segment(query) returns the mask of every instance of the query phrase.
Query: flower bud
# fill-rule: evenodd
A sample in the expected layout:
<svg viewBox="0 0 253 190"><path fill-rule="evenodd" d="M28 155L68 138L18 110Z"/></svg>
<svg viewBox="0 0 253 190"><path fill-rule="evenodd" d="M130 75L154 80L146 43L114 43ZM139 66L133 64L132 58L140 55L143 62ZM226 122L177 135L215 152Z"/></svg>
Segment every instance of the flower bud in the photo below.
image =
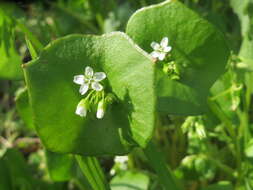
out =
<svg viewBox="0 0 253 190"><path fill-rule="evenodd" d="M99 101L97 111L96 116L98 119L102 119L104 117L105 109L105 104L104 100L100 100L102 101Z"/></svg>
<svg viewBox="0 0 253 190"><path fill-rule="evenodd" d="M76 114L82 117L86 117L88 108L88 101L86 99L82 99L78 104L75 112Z"/></svg>

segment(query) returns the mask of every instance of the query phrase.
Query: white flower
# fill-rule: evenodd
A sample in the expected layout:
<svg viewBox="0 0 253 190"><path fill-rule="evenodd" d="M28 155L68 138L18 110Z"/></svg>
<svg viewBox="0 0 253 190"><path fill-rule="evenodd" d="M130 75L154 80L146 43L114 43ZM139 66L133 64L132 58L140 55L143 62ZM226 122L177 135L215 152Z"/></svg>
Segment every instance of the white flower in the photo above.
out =
<svg viewBox="0 0 253 190"><path fill-rule="evenodd" d="M96 116L98 119L102 119L104 117L105 109L105 104L103 100L99 102L98 105Z"/></svg>
<svg viewBox="0 0 253 190"><path fill-rule="evenodd" d="M82 117L86 117L87 113L88 106L88 102L84 99L82 99L78 104L75 112L76 114Z"/></svg>
<svg viewBox="0 0 253 190"><path fill-rule="evenodd" d="M155 42L153 42L152 41L151 46L154 50L151 54L151 55L154 59L158 58L160 60L164 60L165 57L167 53L171 51L172 47L170 46L168 46L168 39L169 38L165 37L161 40L160 44Z"/></svg>
<svg viewBox="0 0 253 190"><path fill-rule="evenodd" d="M83 75L78 75L74 76L74 83L81 85L79 91L83 96L89 89L89 88L93 89L97 91L99 91L103 90L103 86L98 82L101 81L106 78L106 74L103 72L96 72L94 73L93 69L91 67L87 66L85 69L85 74Z"/></svg>

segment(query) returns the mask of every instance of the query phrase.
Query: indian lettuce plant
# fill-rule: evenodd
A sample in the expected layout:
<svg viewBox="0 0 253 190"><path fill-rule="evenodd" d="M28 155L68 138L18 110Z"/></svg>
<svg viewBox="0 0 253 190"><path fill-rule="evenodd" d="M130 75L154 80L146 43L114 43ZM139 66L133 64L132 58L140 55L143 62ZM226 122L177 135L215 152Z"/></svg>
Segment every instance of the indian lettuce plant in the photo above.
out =
<svg viewBox="0 0 253 190"><path fill-rule="evenodd" d="M16 97L16 108L24 123L30 131L35 131L42 143L49 175L52 180L58 182L74 179L79 189L171 189L176 190L191 189L233 189L232 183L236 189L251 189L250 175L253 143L250 139L250 101L252 90L250 83L252 78L251 73L252 57L250 52L252 31L251 12L253 3L249 0L244 0L242 5L236 0L229 1L242 23L242 35L248 36L244 39L239 55L233 53L224 31L209 17L205 17L196 11L199 2L192 3L175 0L168 0L160 3L141 8L131 15L127 22L120 11L130 8L118 9L102 27L103 9L98 1L75 1L67 3L62 1L49 3L55 10L80 23L87 28L89 34L71 34L66 23L65 29L59 30L51 16L46 19L47 27L46 32L39 35L41 39L31 32L19 15L13 15L15 7L6 8L10 4L3 4L0 10L0 78L14 80L19 79L24 80L25 87L19 90ZM33 177L21 175L27 168L25 161L17 150L8 148L0 160L0 173L9 172L1 181L0 187L7 190L22 184L23 189L34 189L36 184ZM22 64L23 75L21 69L22 60L15 49L14 33L16 27L21 35L19 41L25 41L31 60ZM88 4L91 10L90 14L95 14L96 22L103 32L99 33L97 27L85 21L82 17L66 7L77 9ZM135 159L133 154L142 155L140 160L157 173L151 180L158 183L149 186L151 177L144 172L135 172L134 167ZM114 160L115 164L110 171L110 175L115 176L109 183L98 158L116 156ZM116 21L116 16L125 21L126 28L122 31L116 31L100 34L108 31L109 24L114 31L122 25ZM236 165L236 170L222 163L222 158L226 160L228 155L234 158L231 163ZM45 34L55 33L60 36L45 45ZM22 164L8 168L11 160ZM215 184L207 186L214 178L221 179ZM167 135L172 130L176 132L170 140ZM8 179L14 173L19 181ZM167 164L166 155L170 158L171 166ZM222 150L220 154L221 160L214 157L219 157L219 145ZM194 188L194 181L202 181L201 186L196 183ZM221 143L229 143L229 147L223 147ZM116 6L115 1L110 1L109 5ZM222 171L218 178L215 174L220 170ZM167 149L161 150L160 143ZM213 140L218 146L211 146ZM58 189L57 185L49 188ZM213 133L211 127L216 126ZM182 116L187 118L182 122ZM227 179L222 176L229 175ZM192 181L191 185L187 180Z"/></svg>

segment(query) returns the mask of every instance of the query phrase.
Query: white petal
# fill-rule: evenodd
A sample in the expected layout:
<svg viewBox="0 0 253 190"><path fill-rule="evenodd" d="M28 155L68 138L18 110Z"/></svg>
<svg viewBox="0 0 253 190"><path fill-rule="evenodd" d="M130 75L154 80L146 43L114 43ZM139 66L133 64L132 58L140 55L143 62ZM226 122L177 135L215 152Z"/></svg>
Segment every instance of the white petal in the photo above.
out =
<svg viewBox="0 0 253 190"><path fill-rule="evenodd" d="M150 54L153 58L158 58L160 54L160 52L154 51Z"/></svg>
<svg viewBox="0 0 253 190"><path fill-rule="evenodd" d="M151 46L154 50L158 50L160 47L160 45L158 43L154 42L153 43L152 41Z"/></svg>
<svg viewBox="0 0 253 190"><path fill-rule="evenodd" d="M172 47L170 46L166 46L168 47L164 47L163 51L166 52L166 53L171 51Z"/></svg>
<svg viewBox="0 0 253 190"><path fill-rule="evenodd" d="M164 60L166 53L160 53L159 57L157 58L160 60Z"/></svg>
<svg viewBox="0 0 253 190"><path fill-rule="evenodd" d="M87 111L85 107L83 106L78 105L76 110L75 113L80 116L82 117L86 117L87 113Z"/></svg>
<svg viewBox="0 0 253 190"><path fill-rule="evenodd" d="M82 85L84 82L84 75L77 75L75 76L74 77L73 83L74 81L74 83Z"/></svg>
<svg viewBox="0 0 253 190"><path fill-rule="evenodd" d="M161 41L160 45L164 48L167 46L168 46L168 38L166 37L164 37Z"/></svg>
<svg viewBox="0 0 253 190"><path fill-rule="evenodd" d="M95 91L99 91L103 90L103 87L100 83L96 82L92 82L92 86L91 84L92 89L97 90Z"/></svg>
<svg viewBox="0 0 253 190"><path fill-rule="evenodd" d="M100 81L106 78L106 74L103 72L96 72L93 77L94 80L96 81Z"/></svg>
<svg viewBox="0 0 253 190"><path fill-rule="evenodd" d="M102 109L98 109L96 115L96 116L98 119L102 119L104 116L104 110Z"/></svg>
<svg viewBox="0 0 253 190"><path fill-rule="evenodd" d="M85 68L85 76L89 78L92 77L94 72L92 68L88 66Z"/></svg>
<svg viewBox="0 0 253 190"><path fill-rule="evenodd" d="M82 84L79 90L79 91L81 94L82 95L83 95L87 92L89 88L89 84L85 83L83 84Z"/></svg>

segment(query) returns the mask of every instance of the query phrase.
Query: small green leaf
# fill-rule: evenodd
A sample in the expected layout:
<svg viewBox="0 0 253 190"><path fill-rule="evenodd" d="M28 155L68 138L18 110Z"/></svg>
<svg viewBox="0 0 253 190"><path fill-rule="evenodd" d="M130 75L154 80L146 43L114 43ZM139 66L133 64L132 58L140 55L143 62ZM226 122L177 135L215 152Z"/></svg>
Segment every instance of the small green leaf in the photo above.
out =
<svg viewBox="0 0 253 190"><path fill-rule="evenodd" d="M215 27L178 1L176 0L169 0L162 3L141 9L132 15L127 25L127 34L142 48L149 53L153 51L150 45L153 42L160 42L162 38L169 37L169 44L172 48L171 57L180 68L180 80L172 80L160 70L157 62L157 83L156 87L158 98L158 110L170 114L200 114L207 110L206 99L210 88L218 77L224 72L229 54L229 50L222 34Z"/></svg>
<svg viewBox="0 0 253 190"><path fill-rule="evenodd" d="M112 190L147 190L149 185L149 177L145 174L140 172L130 171L124 171L115 176L111 181L110 184Z"/></svg>
<svg viewBox="0 0 253 190"><path fill-rule="evenodd" d="M28 48L31 56L33 60L37 58L38 56L38 54L36 50L29 39L27 38L29 37L25 37L25 40Z"/></svg>
<svg viewBox="0 0 253 190"><path fill-rule="evenodd" d="M139 48L123 33L118 32L100 36L72 35L55 41L44 49L39 58L25 65L25 72L30 99L37 131L47 149L54 152L80 154L89 156L111 154L123 154L128 152L132 147L139 146L145 147L152 135L154 124L155 98L154 93L154 75L153 64L147 55ZM90 66L96 71L102 71L106 73L107 77L104 81L108 83L104 91L115 94L117 101L107 107L104 119L96 119L94 112L89 112L84 119L74 113L78 103L83 98L78 91L80 87L73 82L73 76L83 74L86 66Z"/></svg>

